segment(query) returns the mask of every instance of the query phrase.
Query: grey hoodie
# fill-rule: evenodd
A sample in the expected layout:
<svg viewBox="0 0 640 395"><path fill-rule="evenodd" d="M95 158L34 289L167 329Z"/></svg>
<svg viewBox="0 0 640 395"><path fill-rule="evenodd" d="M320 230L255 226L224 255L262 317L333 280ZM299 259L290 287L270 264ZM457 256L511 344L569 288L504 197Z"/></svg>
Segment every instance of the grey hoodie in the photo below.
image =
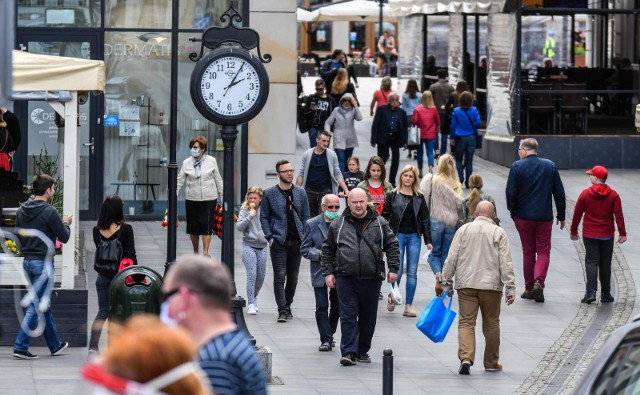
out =
<svg viewBox="0 0 640 395"><path fill-rule="evenodd" d="M56 238L61 242L65 243L70 239L70 230L69 226L63 222L55 208L45 201L30 199L21 205L16 214L16 228L35 229L41 231L55 244ZM43 241L36 237L21 237L22 251L25 259L31 259L44 260L47 254L47 246Z"/></svg>
<svg viewBox="0 0 640 395"><path fill-rule="evenodd" d="M260 218L260 208L258 207L256 216L252 218L249 214L250 210L248 209L241 209L236 225L236 229L243 232L243 244L253 248L265 248L268 244L261 227Z"/></svg>

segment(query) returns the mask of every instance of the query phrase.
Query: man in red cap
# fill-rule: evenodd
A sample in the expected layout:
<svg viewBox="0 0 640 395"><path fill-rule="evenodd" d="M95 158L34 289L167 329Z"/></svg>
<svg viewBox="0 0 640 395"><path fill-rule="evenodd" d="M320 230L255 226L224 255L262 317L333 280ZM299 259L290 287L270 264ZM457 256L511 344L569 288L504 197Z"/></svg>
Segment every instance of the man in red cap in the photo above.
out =
<svg viewBox="0 0 640 395"><path fill-rule="evenodd" d="M578 240L578 226L584 213L584 221L582 229L585 252L585 263L587 279L586 292L581 302L589 304L596 301L597 279L599 274L601 289L601 296L600 300L603 304L615 301L610 292L611 264L615 234L614 217L617 225L619 234L618 243L623 243L627 240L621 200L617 192L606 185L608 174L607 169L602 166L595 166L587 171L592 185L581 193L576 203L571 226L571 240Z"/></svg>

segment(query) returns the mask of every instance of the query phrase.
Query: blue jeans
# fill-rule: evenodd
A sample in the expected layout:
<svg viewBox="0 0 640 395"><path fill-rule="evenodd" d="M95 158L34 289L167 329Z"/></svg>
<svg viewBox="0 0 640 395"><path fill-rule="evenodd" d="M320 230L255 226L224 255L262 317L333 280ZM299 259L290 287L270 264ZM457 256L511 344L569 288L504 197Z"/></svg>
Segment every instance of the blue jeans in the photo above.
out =
<svg viewBox="0 0 640 395"><path fill-rule="evenodd" d="M443 265L447 257L450 246L456 231L455 226L449 226L438 221L431 219L431 232L433 249L429 258L429 264L434 274L442 272Z"/></svg>
<svg viewBox="0 0 640 395"><path fill-rule="evenodd" d="M418 169L422 171L423 165L423 153L426 148L427 159L429 167L434 165L434 148L437 143L437 137L434 139L421 139L421 143L418 147L418 155L417 159L418 165ZM423 147L424 144L424 149Z"/></svg>
<svg viewBox="0 0 640 395"><path fill-rule="evenodd" d="M338 158L339 165L341 173L343 173L344 174L347 170L347 160L352 156L354 149L352 146L351 148L341 149L336 149L334 150Z"/></svg>
<svg viewBox="0 0 640 395"><path fill-rule="evenodd" d="M33 286L37 296L29 305L27 309L19 331L14 344L14 351L27 351L29 347L31 337L25 332L24 327L34 331L38 325L38 317L35 304L39 303L44 298L50 300L54 279L54 272L53 263L46 263L49 267L45 269L45 260L25 259L23 263L23 269L26 277ZM54 352L59 349L61 344L51 310L50 305L43 314L44 324L44 334L45 340L50 351Z"/></svg>
<svg viewBox="0 0 640 395"><path fill-rule="evenodd" d="M468 187L469 179L473 172L473 158L476 148L476 135L462 136L456 140L455 151L456 165L459 179L461 183Z"/></svg>
<svg viewBox="0 0 640 395"><path fill-rule="evenodd" d="M416 289L417 281L417 273L421 244L421 240L418 233L412 233L408 234L404 233L396 233L400 252L400 266L398 272L398 285L400 285L403 272L404 257L406 256L407 277L406 290L406 297L405 304L412 305Z"/></svg>
<svg viewBox="0 0 640 395"><path fill-rule="evenodd" d="M331 343L333 340L333 336L337 329L339 318L339 303L336 288L329 288L325 285L321 287L314 287L314 293L316 306L315 313L316 322L319 332L321 343L327 342ZM327 297L327 288L329 291Z"/></svg>
<svg viewBox="0 0 640 395"><path fill-rule="evenodd" d="M319 129L317 128L310 128L308 132L308 136L310 144L310 148L314 148L317 145L316 140L318 133Z"/></svg>

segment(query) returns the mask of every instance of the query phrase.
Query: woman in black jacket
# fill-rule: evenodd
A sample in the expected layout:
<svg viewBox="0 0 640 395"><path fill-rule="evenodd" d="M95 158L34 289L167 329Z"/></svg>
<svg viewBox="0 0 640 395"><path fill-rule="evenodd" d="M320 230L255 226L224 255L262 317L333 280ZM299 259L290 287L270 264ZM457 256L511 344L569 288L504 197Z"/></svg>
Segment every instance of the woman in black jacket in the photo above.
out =
<svg viewBox="0 0 640 395"><path fill-rule="evenodd" d="M407 165L401 171L398 183L398 187L386 196L382 216L388 221L398 240L400 252L400 266L398 272L398 286L399 286L403 270L404 257L406 256L407 280L404 317L416 317L417 313L411 308L417 284L417 272L421 246L421 236L428 250L432 250L429 211L424 196L419 191L418 169L411 165ZM394 307L393 303L388 303L388 310L392 311Z"/></svg>
<svg viewBox="0 0 640 395"><path fill-rule="evenodd" d="M122 258L129 258L133 263L137 265L137 260L135 246L134 235L132 226L124 222L123 202L119 195L113 195L107 196L101 208L97 224L93 229L93 238L97 249L102 241L109 241L118 239L122 247ZM99 342L104 322L106 321L109 311L108 291L113 277L108 277L98 272L96 282L96 287L99 309L91 328L91 334L89 344L89 351L90 355L99 351Z"/></svg>

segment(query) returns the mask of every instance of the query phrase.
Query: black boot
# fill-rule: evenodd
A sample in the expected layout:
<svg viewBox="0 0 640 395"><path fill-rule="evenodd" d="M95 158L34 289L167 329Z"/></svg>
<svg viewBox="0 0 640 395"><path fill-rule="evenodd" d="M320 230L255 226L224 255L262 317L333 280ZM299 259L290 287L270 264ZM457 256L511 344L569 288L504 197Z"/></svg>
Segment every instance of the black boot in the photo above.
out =
<svg viewBox="0 0 640 395"><path fill-rule="evenodd" d="M589 304L596 301L596 291L588 290L581 301L581 303L584 303Z"/></svg>

